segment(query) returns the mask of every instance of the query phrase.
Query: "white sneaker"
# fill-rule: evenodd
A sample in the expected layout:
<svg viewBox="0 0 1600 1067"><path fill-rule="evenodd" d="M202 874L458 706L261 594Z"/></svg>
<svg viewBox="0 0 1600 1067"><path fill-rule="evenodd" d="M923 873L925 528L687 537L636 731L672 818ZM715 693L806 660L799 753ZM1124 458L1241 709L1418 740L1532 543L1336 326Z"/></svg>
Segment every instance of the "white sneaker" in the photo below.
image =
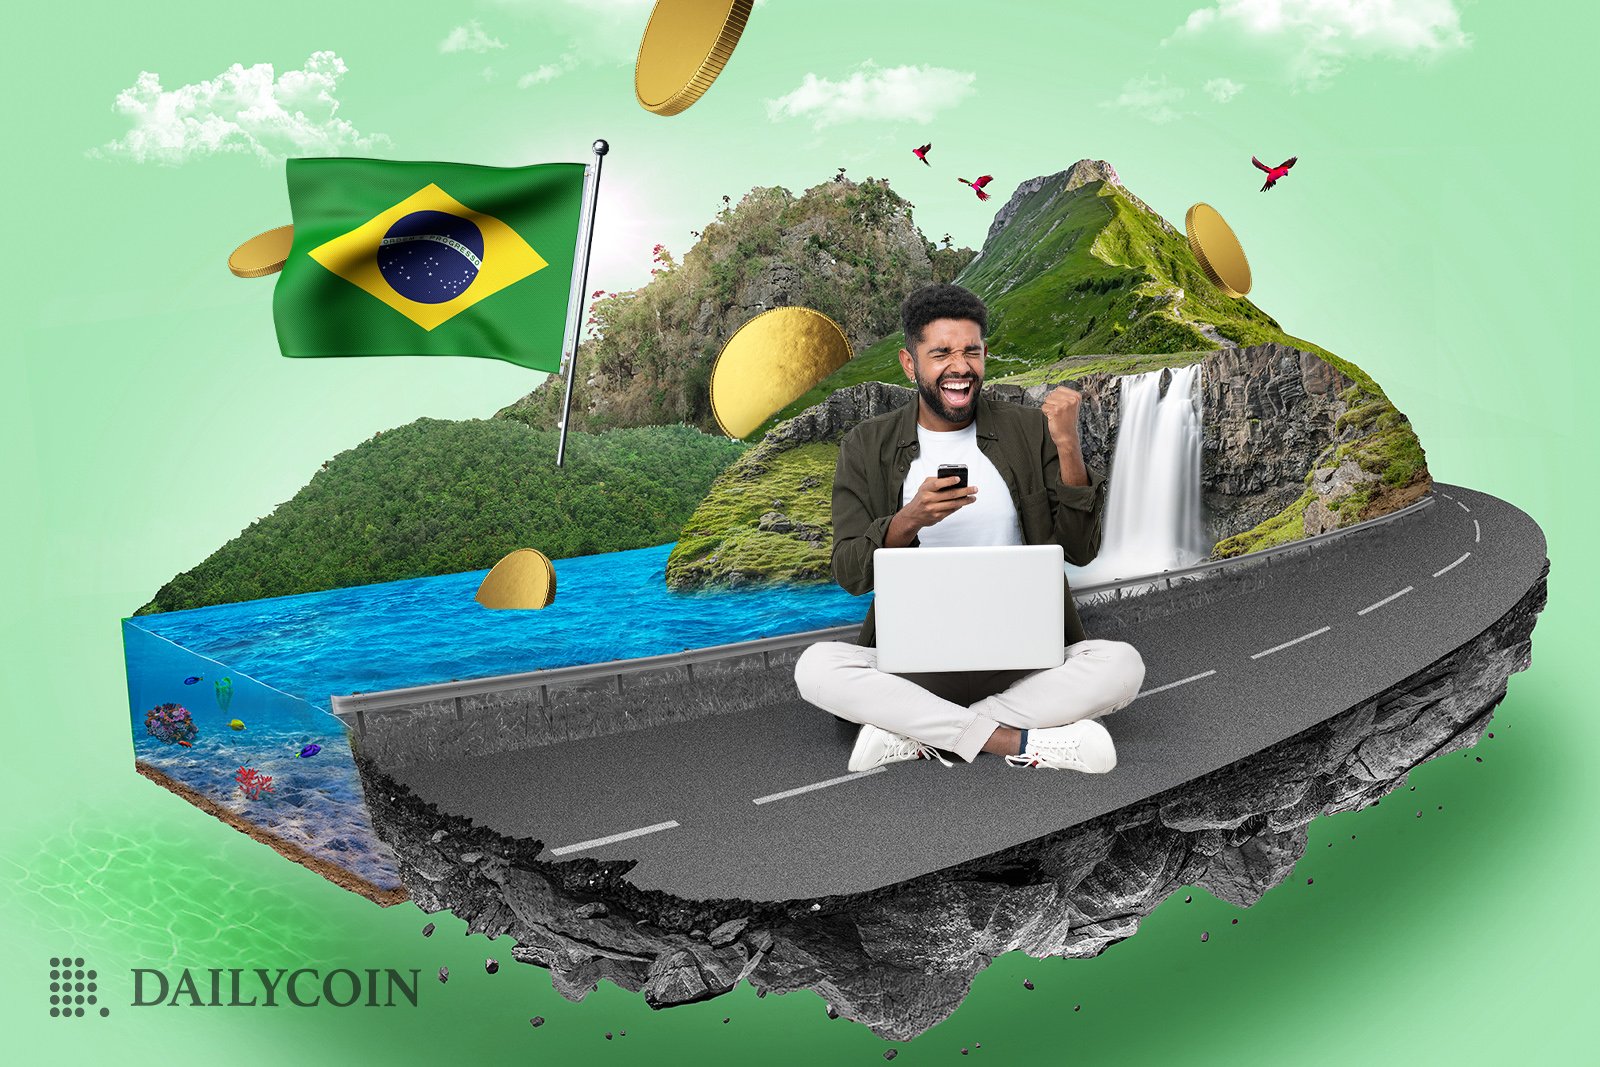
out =
<svg viewBox="0 0 1600 1067"><path fill-rule="evenodd" d="M1006 761L1015 766L1039 767L1073 770L1096 774L1108 772L1116 766L1117 759L1112 738L1106 729L1094 720L1084 719L1064 726L1028 730L1025 750L1020 754L1005 756Z"/></svg>
<svg viewBox="0 0 1600 1067"><path fill-rule="evenodd" d="M947 767L952 767L951 763L939 755L936 750L911 739L868 724L862 727L848 762L848 771L861 772L891 763L915 759L937 759Z"/></svg>

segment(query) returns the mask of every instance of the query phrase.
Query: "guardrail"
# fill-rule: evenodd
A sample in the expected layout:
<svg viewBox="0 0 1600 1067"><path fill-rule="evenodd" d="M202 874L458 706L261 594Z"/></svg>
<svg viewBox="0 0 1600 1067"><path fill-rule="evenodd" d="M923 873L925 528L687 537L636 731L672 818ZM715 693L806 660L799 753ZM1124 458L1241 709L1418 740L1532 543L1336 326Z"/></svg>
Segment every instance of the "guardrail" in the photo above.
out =
<svg viewBox="0 0 1600 1067"><path fill-rule="evenodd" d="M420 705L449 706L455 719L463 717L463 701L513 690L537 694L535 707L549 708L553 691L592 687L597 682L609 682L621 697L627 677L682 670L684 679L693 684L695 666L759 656L763 669L771 666L772 653L787 653L819 641L848 639L859 631L859 622L847 625L647 657L547 669L374 692L332 696L332 710L358 737L368 733L368 714L416 710ZM1119 600L1125 590L1161 585L1170 589L1174 581L1269 562L1277 556L1314 549L1320 545L1377 528L1421 512L1434 504L1431 493L1407 507L1360 523L1264 550L1178 569L1131 577L1073 589L1075 603L1090 603L1112 591Z"/></svg>

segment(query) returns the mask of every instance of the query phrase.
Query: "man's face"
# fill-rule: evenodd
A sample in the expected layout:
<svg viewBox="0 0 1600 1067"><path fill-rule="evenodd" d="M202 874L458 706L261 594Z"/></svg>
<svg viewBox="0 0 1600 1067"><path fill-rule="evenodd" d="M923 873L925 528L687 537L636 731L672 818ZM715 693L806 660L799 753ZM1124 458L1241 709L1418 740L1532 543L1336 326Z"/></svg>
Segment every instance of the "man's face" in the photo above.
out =
<svg viewBox="0 0 1600 1067"><path fill-rule="evenodd" d="M972 420L983 377L986 349L978 324L970 320L943 318L930 322L924 329L914 354L905 348L900 351L900 360L907 377L916 383L920 399L919 422L926 428L943 432L962 428Z"/></svg>

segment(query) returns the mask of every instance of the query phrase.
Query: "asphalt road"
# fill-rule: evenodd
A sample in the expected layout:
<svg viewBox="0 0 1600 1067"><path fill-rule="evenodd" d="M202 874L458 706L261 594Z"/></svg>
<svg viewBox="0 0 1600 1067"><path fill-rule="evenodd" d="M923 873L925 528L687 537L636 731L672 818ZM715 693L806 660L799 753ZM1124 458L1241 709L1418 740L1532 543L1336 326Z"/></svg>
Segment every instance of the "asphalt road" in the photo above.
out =
<svg viewBox="0 0 1600 1067"><path fill-rule="evenodd" d="M1148 667L1143 691L1131 705L1103 721L1116 741L1120 764L1106 776L1013 767L992 755L948 769L933 761L913 761L850 776L844 766L856 730L794 696L778 707L478 758L415 765L394 774L422 798L508 835L544 841L546 858L635 859L630 882L691 899L795 900L876 889L1026 842L1127 805L1236 761L1378 694L1483 632L1536 583L1546 555L1545 536L1529 517L1503 500L1436 482L1436 505L1390 526L1361 556L1361 567L1310 569L1294 562L1274 566L1266 588L1145 624L1130 636Z"/></svg>

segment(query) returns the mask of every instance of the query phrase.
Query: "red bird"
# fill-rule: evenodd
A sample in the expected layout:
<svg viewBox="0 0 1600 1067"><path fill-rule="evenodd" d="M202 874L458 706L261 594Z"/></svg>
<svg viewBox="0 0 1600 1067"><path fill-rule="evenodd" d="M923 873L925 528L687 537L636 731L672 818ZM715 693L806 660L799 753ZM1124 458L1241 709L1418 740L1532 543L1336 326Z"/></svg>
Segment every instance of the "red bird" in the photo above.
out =
<svg viewBox="0 0 1600 1067"><path fill-rule="evenodd" d="M1268 175L1267 179L1260 191L1266 191L1274 187L1277 181L1286 176L1290 169L1295 165L1298 157L1291 157L1279 166L1270 168L1262 163L1256 157L1252 156L1252 162L1254 166Z"/></svg>
<svg viewBox="0 0 1600 1067"><path fill-rule="evenodd" d="M983 201L990 199L990 194L984 191L984 187L992 180L992 176L988 175L984 175L973 181L969 181L963 178L958 178L959 181L970 186L976 194L979 199Z"/></svg>
<svg viewBox="0 0 1600 1067"><path fill-rule="evenodd" d="M926 165L931 166L926 157L927 152L931 150L932 145L929 143L912 150L914 156Z"/></svg>

